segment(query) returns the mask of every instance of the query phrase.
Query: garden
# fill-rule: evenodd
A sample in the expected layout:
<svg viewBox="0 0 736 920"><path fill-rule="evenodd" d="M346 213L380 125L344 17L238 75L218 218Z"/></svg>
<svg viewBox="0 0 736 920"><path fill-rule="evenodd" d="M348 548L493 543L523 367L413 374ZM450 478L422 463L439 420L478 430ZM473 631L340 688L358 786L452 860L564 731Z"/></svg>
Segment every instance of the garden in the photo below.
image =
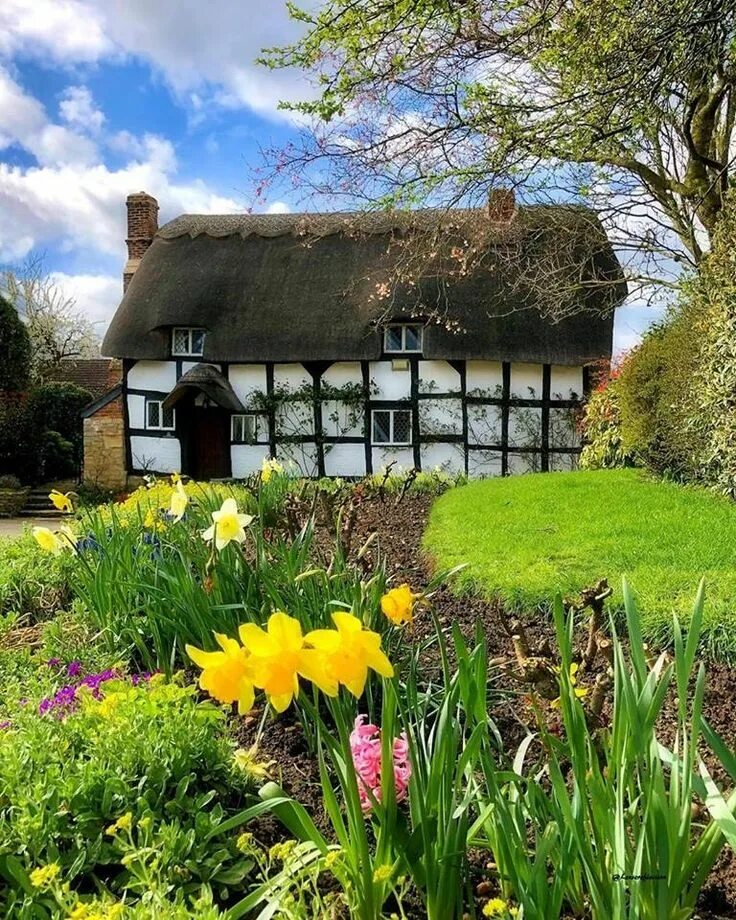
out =
<svg viewBox="0 0 736 920"><path fill-rule="evenodd" d="M0 543L0 900L3 916L15 918L458 918L711 918L736 916L736 709L729 630L716 628L730 608L735 511L726 499L633 470L546 474L469 483L439 473L378 474L358 483L301 480L271 460L259 474L233 485L158 478L114 503L70 508L63 525Z"/></svg>

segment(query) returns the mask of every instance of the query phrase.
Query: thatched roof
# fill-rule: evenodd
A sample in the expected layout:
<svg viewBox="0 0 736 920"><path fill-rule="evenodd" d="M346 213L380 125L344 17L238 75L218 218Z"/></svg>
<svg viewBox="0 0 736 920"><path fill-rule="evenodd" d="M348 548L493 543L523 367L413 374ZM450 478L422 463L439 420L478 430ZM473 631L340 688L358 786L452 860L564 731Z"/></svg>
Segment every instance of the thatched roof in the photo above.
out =
<svg viewBox="0 0 736 920"><path fill-rule="evenodd" d="M392 317L425 317L429 322L424 341L425 358L486 359L578 364L610 355L614 309L626 294L619 266L597 218L583 207L521 207L510 225L493 225L484 210L264 215L182 215L160 229L131 282L103 343L104 353L127 358L162 359L170 356L170 328L179 325L206 328L204 361L281 361L374 359L380 356L382 344L375 325ZM556 323L542 317L558 300L565 300L565 313L580 311ZM462 271L463 254L470 249L480 254Z"/></svg>
<svg viewBox="0 0 736 920"><path fill-rule="evenodd" d="M218 368L205 363L198 363L181 376L174 388L165 399L163 404L165 408L171 408L185 396L202 392L219 406L231 411L240 412L246 411L229 382L222 374Z"/></svg>

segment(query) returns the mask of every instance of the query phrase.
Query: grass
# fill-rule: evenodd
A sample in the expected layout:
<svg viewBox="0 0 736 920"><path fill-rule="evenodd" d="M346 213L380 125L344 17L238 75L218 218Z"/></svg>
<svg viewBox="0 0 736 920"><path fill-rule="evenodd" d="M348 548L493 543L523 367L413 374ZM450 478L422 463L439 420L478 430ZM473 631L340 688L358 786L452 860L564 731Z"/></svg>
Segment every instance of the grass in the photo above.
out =
<svg viewBox="0 0 736 920"><path fill-rule="evenodd" d="M649 638L660 641L670 638L672 610L687 622L699 581L705 576L707 599L704 621L704 643L709 653L736 660L736 504L700 489L655 480L636 470L606 470L593 472L542 474L478 481L445 493L433 506L424 546L440 568L468 563L468 567L456 577L460 590L499 599L515 610L546 607L558 589L568 596L604 577L615 590L611 603L615 612L623 609L621 578L626 576L638 597L643 631Z"/></svg>

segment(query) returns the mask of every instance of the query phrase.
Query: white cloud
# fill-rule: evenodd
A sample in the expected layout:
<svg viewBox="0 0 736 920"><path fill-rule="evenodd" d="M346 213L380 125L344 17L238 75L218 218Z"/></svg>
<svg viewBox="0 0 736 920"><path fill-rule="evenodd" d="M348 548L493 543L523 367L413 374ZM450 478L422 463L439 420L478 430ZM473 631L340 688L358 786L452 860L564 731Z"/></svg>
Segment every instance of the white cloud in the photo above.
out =
<svg viewBox="0 0 736 920"><path fill-rule="evenodd" d="M76 301L76 307L94 323L98 332L101 336L112 317L122 297L122 275L116 276L97 274L84 274L72 275L61 272L54 272L51 276L56 285L69 297Z"/></svg>
<svg viewBox="0 0 736 920"><path fill-rule="evenodd" d="M0 53L8 57L18 54L37 58L45 62L72 63L97 61L100 57L113 51L113 45L104 32L101 19L94 11L89 3L78 0L2 0L0 7Z"/></svg>
<svg viewBox="0 0 736 920"><path fill-rule="evenodd" d="M267 214L283 214L290 213L291 209L289 205L284 202L280 201L274 201L267 209Z"/></svg>
<svg viewBox="0 0 736 920"><path fill-rule="evenodd" d="M99 133L105 121L105 115L94 103L91 92L84 86L68 86L63 93L58 110L63 120L73 127L95 134Z"/></svg>

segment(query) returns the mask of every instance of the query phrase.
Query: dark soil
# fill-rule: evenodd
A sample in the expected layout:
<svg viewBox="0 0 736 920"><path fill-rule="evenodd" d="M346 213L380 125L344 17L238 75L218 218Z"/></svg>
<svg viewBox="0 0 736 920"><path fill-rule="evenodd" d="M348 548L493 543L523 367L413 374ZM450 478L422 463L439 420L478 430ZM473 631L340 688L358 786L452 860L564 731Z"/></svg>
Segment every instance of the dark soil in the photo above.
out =
<svg viewBox="0 0 736 920"><path fill-rule="evenodd" d="M371 546L366 563L376 563L383 558L393 585L408 582L415 590L425 586L432 577L431 564L422 551L421 542L433 497L421 495L407 495L397 504L393 496L366 498L360 506L352 539L353 548L360 547L374 531L378 537ZM277 721L266 726L259 747L259 759L274 761L274 774L286 791L306 807L321 830L329 837L329 825L321 808L321 786L317 765L310 753L293 709ZM513 659L514 651L506 626L507 616L500 606L476 597L454 595L447 585L442 585L433 596L433 604L442 625L458 624L465 635L471 638L479 621L485 631L490 658ZM730 748L736 747L736 670L716 662L708 662L704 715ZM727 846L703 889L698 916L702 920L723 920L736 917L736 855ZM492 714L508 751L514 751L524 736L532 717L523 692L505 681L501 672L500 682L509 692L501 695L499 706ZM530 645L536 646L547 641L554 647L554 632L549 618L541 610L527 612L523 621ZM419 616L406 636L419 640L433 632L430 618ZM260 824L256 835L267 843L282 836L283 831L269 821ZM704 758L717 782L729 788L729 780L707 751L703 751ZM252 718L240 729L243 745L252 744L258 718ZM662 725L662 741L669 741L673 726ZM676 702L673 698L669 704L672 712ZM595 676L595 665L589 679Z"/></svg>

